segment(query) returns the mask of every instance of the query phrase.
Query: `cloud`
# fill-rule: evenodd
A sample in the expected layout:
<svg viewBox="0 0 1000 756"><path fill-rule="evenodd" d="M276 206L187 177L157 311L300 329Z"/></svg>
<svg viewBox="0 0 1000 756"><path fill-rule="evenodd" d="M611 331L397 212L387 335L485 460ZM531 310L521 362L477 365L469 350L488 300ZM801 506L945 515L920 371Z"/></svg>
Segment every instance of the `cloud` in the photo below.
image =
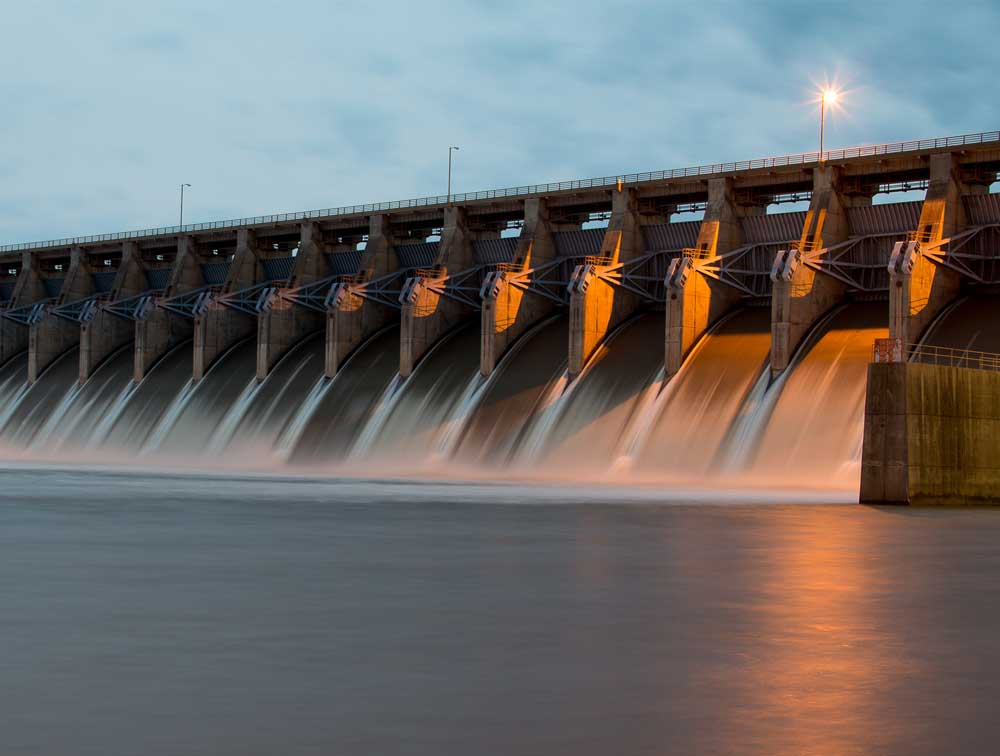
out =
<svg viewBox="0 0 1000 756"><path fill-rule="evenodd" d="M453 1L361 3L299 0L276 4L246 0L235 13L227 2L184 0L158 7L116 0L100 4L46 0L5 10L6 43L0 50L0 167L0 241L20 241L173 223L179 183L193 183L184 215L194 221L430 195L444 191L448 145L462 146L455 163L455 191L674 167L815 149L818 114L809 103L814 81L837 74L851 89L846 111L830 118L828 145L848 145L996 129L1000 107L990 93L998 55L988 35L967 32L1000 26L1000 9L981 1L942 11L925 2L847 2L828 7L796 2L665 3L661 0Z"/></svg>

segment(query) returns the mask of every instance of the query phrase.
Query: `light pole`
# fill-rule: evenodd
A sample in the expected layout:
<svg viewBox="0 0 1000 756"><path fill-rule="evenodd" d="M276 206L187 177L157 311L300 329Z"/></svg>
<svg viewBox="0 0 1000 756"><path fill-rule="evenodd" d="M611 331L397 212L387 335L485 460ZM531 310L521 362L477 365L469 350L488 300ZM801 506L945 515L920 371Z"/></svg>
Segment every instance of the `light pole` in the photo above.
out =
<svg viewBox="0 0 1000 756"><path fill-rule="evenodd" d="M827 103L834 105L838 98L838 93L833 89L826 89L821 94L821 117L820 136L819 163L823 162L825 124L825 112Z"/></svg>
<svg viewBox="0 0 1000 756"><path fill-rule="evenodd" d="M184 201L184 193L185 187L190 188L192 184L186 183L182 183L180 186L180 214L179 225L183 227Z"/></svg>
<svg viewBox="0 0 1000 756"><path fill-rule="evenodd" d="M450 205L451 201L451 188L452 166L452 151L458 151L460 148L456 146L450 146L448 149L448 170L447 193L447 204Z"/></svg>

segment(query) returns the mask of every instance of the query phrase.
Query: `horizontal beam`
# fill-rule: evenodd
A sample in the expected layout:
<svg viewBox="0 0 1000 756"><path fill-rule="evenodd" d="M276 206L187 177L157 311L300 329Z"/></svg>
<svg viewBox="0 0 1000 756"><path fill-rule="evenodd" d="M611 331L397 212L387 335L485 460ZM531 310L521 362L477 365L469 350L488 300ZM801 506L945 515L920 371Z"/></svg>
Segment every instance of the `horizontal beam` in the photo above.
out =
<svg viewBox="0 0 1000 756"><path fill-rule="evenodd" d="M930 152L969 146L1000 143L1000 131L845 148L818 153L812 152L690 167L506 188L451 195L450 204L462 204L501 199L518 199L591 189L610 189L621 184L630 186L681 179L722 177L747 172L797 166L814 167L820 163L820 157L828 164L862 158ZM0 246L0 253L39 250L49 248L167 236L205 231L263 226L279 223L331 219L344 216L359 215L417 208L444 208L450 203L446 195L318 210L250 217L210 222L7 245Z"/></svg>

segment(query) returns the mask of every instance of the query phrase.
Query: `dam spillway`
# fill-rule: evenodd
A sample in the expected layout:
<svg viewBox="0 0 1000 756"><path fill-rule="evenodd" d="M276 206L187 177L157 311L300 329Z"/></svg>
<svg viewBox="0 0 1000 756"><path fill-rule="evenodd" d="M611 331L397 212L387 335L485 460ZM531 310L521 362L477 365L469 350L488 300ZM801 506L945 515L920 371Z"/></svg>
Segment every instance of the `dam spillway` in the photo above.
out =
<svg viewBox="0 0 1000 756"><path fill-rule="evenodd" d="M874 339L886 337L984 349L1000 343L994 324L1000 233L1000 198L990 192L1000 168L1000 140L995 132L961 140L886 146L711 168L691 174L664 172L568 186L306 214L1 249L8 273L0 319L0 449L7 460L304 472L327 475L437 476L633 482L664 486L720 485L857 490L860 473L866 373ZM924 201L892 202L894 191L923 189ZM783 202L805 199L809 209L781 212Z"/></svg>
<svg viewBox="0 0 1000 756"><path fill-rule="evenodd" d="M848 491L857 488L863 414L864 373L885 301L847 304L819 327L785 378L755 392L767 372L767 309L759 306L739 309L705 337L673 384L664 380L661 366L641 347L656 335L656 313L642 314L616 330L602 352L574 384L566 379L564 358L552 359L552 346L565 340L566 318L557 316L527 336L489 380L478 374L471 344L478 335L468 324L438 346L405 382L384 364L393 352L393 330L377 335L334 379L324 377L315 334L287 354L263 383L255 382L251 342L242 342L225 354L198 384L190 384L184 359L163 359L139 387L133 384L127 348L112 357L82 387L73 380L73 352L55 364L31 387L5 385L6 421L0 433L5 458L15 460L375 476L440 476L647 483L657 485L716 485L813 488ZM945 319L964 334L973 328L985 339L1000 339L998 321L965 320L960 306ZM751 416L749 434L740 424Z"/></svg>

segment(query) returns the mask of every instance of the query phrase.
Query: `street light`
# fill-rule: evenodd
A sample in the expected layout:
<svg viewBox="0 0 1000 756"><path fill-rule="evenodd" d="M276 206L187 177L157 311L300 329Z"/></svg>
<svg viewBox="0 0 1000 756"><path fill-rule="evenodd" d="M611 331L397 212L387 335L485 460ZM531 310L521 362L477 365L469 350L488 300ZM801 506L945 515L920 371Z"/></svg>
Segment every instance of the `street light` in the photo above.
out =
<svg viewBox="0 0 1000 756"><path fill-rule="evenodd" d="M450 205L451 201L451 188L452 166L452 151L458 151L460 148L456 146L452 146L448 148L448 171L447 194L447 204Z"/></svg>
<svg viewBox="0 0 1000 756"><path fill-rule="evenodd" d="M183 227L184 201L184 191L185 187L190 188L192 185L189 183L182 183L180 186L180 220L179 225Z"/></svg>
<svg viewBox="0 0 1000 756"><path fill-rule="evenodd" d="M821 119L820 138L819 161L821 164L823 161L824 142L825 120L825 112L827 104L835 105L839 97L839 93L835 89L827 88L821 92L820 98L821 104Z"/></svg>

